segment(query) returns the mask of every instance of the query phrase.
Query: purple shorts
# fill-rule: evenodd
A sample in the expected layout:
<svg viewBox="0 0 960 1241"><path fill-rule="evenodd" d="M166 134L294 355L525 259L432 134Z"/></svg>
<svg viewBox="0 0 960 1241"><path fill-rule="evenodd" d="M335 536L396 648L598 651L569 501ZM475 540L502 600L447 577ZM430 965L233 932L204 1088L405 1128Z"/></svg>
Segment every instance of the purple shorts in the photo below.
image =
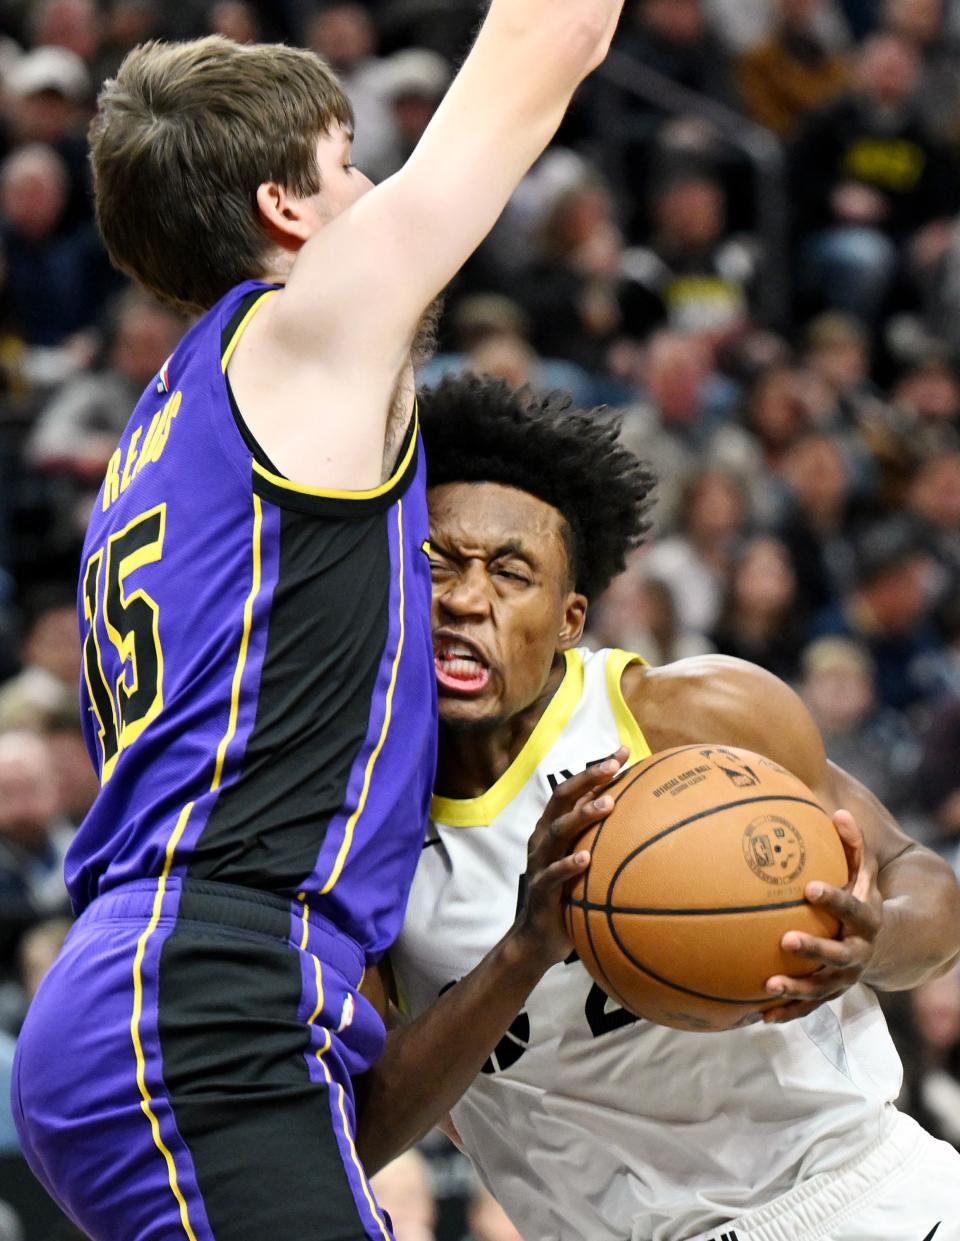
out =
<svg viewBox="0 0 960 1241"><path fill-rule="evenodd" d="M170 879L161 893L155 880L129 884L96 900L79 919L31 1007L18 1043L13 1090L14 1112L25 1156L37 1177L80 1229L96 1241L261 1241L300 1236L316 1241L391 1241L389 1221L376 1202L355 1149L352 1077L367 1070L383 1051L383 1021L357 990L365 967L359 946L297 902L227 885Z"/></svg>

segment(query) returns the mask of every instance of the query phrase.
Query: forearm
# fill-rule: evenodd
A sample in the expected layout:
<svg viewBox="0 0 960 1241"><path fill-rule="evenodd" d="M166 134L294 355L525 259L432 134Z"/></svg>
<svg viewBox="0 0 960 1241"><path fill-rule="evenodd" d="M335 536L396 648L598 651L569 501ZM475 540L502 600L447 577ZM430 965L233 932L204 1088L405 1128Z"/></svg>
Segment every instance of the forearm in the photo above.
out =
<svg viewBox="0 0 960 1241"><path fill-rule="evenodd" d="M918 845L912 845L881 868L878 884L884 899L883 921L874 958L863 980L877 989L891 991L910 989L945 972L960 956L960 890L950 867L932 852Z"/></svg>
<svg viewBox="0 0 960 1241"><path fill-rule="evenodd" d="M468 976L448 991L417 1019L388 1033L385 1053L370 1072L357 1081L357 1146L367 1173L371 1175L419 1139L444 1116L475 1079L484 1062L524 1004L543 972L520 947L516 937L508 934Z"/></svg>

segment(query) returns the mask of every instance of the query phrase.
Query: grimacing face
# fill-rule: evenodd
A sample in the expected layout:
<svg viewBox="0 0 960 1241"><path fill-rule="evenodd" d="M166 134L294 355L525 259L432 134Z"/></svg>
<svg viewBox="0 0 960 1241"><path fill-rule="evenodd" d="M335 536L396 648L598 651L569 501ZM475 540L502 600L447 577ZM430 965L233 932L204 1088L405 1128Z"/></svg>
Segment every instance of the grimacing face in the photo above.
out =
<svg viewBox="0 0 960 1241"><path fill-rule="evenodd" d="M428 494L430 517L430 560L433 583L432 625L441 725L454 729L492 730L532 705L543 692L558 654L576 645L582 634L588 601L572 589L564 519L556 509L522 490L493 483L450 483L431 488Z"/></svg>

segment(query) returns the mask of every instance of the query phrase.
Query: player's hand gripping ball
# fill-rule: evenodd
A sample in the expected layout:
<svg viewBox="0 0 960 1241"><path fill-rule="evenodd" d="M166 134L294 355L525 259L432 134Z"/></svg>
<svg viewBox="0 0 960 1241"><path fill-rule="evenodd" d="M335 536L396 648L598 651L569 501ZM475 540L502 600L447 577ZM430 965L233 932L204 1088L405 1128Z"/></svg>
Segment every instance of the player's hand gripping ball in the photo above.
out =
<svg viewBox="0 0 960 1241"><path fill-rule="evenodd" d="M783 951L780 940L789 929L828 939L836 936L840 925L832 914L805 901L804 888L814 879L842 888L849 876L845 851L834 824L805 784L773 761L747 750L704 744L664 751L627 770L605 791L616 800L612 811L576 843L591 852L590 868L570 886L565 912L569 933L586 968L612 999L645 1020L692 1031L719 1031L745 1024L781 1002L764 988L770 976L811 972L818 966Z"/></svg>

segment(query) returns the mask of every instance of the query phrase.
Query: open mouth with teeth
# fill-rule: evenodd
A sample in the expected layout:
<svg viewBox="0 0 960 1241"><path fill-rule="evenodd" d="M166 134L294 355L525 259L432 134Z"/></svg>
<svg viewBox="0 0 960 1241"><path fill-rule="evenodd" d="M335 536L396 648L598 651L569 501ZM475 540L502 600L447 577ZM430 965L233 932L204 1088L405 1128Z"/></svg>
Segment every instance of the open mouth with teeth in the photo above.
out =
<svg viewBox="0 0 960 1241"><path fill-rule="evenodd" d="M486 687L490 677L490 671L475 649L465 643L452 639L444 638L435 643L435 667L438 686L463 694L477 693Z"/></svg>

